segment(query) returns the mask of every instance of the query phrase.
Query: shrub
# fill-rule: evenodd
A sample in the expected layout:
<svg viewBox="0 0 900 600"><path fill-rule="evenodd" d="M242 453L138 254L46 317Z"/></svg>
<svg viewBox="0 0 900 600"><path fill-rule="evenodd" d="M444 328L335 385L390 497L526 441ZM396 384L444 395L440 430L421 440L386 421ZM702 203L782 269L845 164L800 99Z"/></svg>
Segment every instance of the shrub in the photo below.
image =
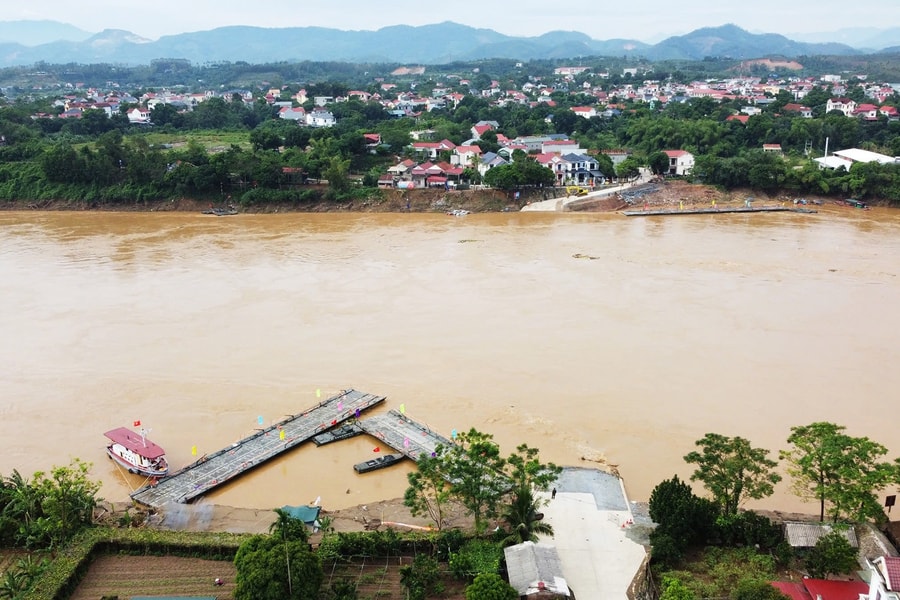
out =
<svg viewBox="0 0 900 600"><path fill-rule="evenodd" d="M519 597L517 591L498 575L493 573L484 573L478 575L470 586L465 589L466 600L517 600Z"/></svg>
<svg viewBox="0 0 900 600"><path fill-rule="evenodd" d="M401 584L406 588L409 600L425 600L426 597L443 594L444 588L440 574L439 563L433 558L424 554L420 554L415 557L412 564L400 568Z"/></svg>
<svg viewBox="0 0 900 600"><path fill-rule="evenodd" d="M841 574L851 572L857 565L857 552L840 532L835 530L821 537L810 551L806 558L805 565L811 576L815 578L825 578L831 574Z"/></svg>
<svg viewBox="0 0 900 600"><path fill-rule="evenodd" d="M450 569L456 578L472 581L479 575L488 573L495 574L499 572L501 561L503 557L503 551L500 545L486 540L475 539L468 542L456 553L451 554L450 561Z"/></svg>

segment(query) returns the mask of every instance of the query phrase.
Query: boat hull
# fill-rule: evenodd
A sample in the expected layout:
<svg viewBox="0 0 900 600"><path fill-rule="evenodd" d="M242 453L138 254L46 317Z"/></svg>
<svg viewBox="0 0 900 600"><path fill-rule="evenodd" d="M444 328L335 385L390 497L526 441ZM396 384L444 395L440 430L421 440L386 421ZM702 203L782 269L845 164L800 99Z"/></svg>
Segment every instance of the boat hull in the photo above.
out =
<svg viewBox="0 0 900 600"><path fill-rule="evenodd" d="M161 469L152 469L144 467L140 465L136 465L128 461L114 452L110 447L107 447L107 455L118 464L129 472L135 474L158 478L168 476L168 467Z"/></svg>
<svg viewBox="0 0 900 600"><path fill-rule="evenodd" d="M356 464L353 467L356 472L361 474L384 468L396 464L402 460L403 456L402 454L389 454L379 458Z"/></svg>

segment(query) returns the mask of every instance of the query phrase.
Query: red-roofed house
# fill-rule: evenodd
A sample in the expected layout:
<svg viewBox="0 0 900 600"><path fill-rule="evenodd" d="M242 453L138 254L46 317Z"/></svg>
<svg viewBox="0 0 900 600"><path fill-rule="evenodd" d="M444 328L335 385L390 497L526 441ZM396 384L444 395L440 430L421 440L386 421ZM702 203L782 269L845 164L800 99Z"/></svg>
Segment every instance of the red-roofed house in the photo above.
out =
<svg viewBox="0 0 900 600"><path fill-rule="evenodd" d="M577 115L585 118L589 118L597 116L597 112L595 108L590 106L577 106L570 109Z"/></svg>
<svg viewBox="0 0 900 600"><path fill-rule="evenodd" d="M799 113L801 117L806 118L812 118L812 112L811 108L795 103L788 103L783 108L784 112Z"/></svg>
<svg viewBox="0 0 900 600"><path fill-rule="evenodd" d="M781 144L763 144L762 148L763 152L770 153L778 154L782 154L783 152Z"/></svg>
<svg viewBox="0 0 900 600"><path fill-rule="evenodd" d="M670 175L682 176L690 174L693 168L695 160L692 154L683 150L667 150L663 152L669 157L669 168L667 173Z"/></svg>
<svg viewBox="0 0 900 600"><path fill-rule="evenodd" d="M857 106L853 112L853 116L859 117L868 120L877 120L878 116L878 108L875 104L864 103Z"/></svg>
<svg viewBox="0 0 900 600"><path fill-rule="evenodd" d="M859 600L869 592L869 585L861 581L847 581L804 578L801 583L787 582L771 582L771 584L793 600Z"/></svg>
<svg viewBox="0 0 900 600"><path fill-rule="evenodd" d="M859 600L861 595L863 596L867 594L869 590L869 585L861 581L848 581L828 580L814 579L811 578L802 580L805 586L810 595L813 600Z"/></svg>
<svg viewBox="0 0 900 600"><path fill-rule="evenodd" d="M726 121L735 121L746 124L751 116L744 114L742 115L729 115L726 119Z"/></svg>
<svg viewBox="0 0 900 600"><path fill-rule="evenodd" d="M414 142L412 145L413 152L425 154L432 159L436 159L441 151L451 151L457 146L446 139L439 142Z"/></svg>
<svg viewBox="0 0 900 600"><path fill-rule="evenodd" d="M896 120L900 117L900 113L897 108L893 106L885 105L879 109L880 114L887 116L891 120Z"/></svg>
<svg viewBox="0 0 900 600"><path fill-rule="evenodd" d="M279 111L279 118L304 123L306 122L306 110L302 107L282 107Z"/></svg>
<svg viewBox="0 0 900 600"><path fill-rule="evenodd" d="M484 124L482 125L476 125L472 127L471 131L474 139L481 139L481 136L487 131L495 129L492 125L488 124Z"/></svg>

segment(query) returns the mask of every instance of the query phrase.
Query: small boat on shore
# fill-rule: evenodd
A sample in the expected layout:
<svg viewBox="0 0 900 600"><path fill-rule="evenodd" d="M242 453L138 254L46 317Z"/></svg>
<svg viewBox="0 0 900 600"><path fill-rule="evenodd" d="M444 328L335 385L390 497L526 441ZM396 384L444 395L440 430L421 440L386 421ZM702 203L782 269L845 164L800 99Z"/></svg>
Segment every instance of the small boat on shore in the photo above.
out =
<svg viewBox="0 0 900 600"><path fill-rule="evenodd" d="M387 454L374 459L353 465L354 470L358 473L365 473L387 467L397 463L404 457L403 455L398 453L399 454Z"/></svg>
<svg viewBox="0 0 900 600"><path fill-rule="evenodd" d="M168 472L168 466L165 456L165 451L155 443L147 439L143 430L139 434L125 427L121 427L108 431L104 435L111 441L107 446L108 456L131 473L157 478L166 476Z"/></svg>

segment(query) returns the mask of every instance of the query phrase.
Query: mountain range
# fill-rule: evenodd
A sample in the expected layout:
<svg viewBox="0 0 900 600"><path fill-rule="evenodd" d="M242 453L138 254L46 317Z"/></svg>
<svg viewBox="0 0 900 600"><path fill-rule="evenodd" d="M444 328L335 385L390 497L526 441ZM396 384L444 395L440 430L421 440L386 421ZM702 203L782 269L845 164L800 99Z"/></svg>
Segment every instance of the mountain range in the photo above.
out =
<svg viewBox="0 0 900 600"><path fill-rule="evenodd" d="M186 59L199 64L221 62L339 61L365 63L406 63L435 64L491 58L506 58L522 60L575 58L589 56L643 57L652 60L682 59L697 60L712 56L745 59L778 56L790 58L813 55L855 55L900 46L900 28L885 30L847 30L846 39L876 41L877 47L855 48L845 43L829 41L824 33L813 37L821 41L796 41L779 34L751 33L735 25L698 29L685 35L669 37L654 45L630 39L595 40L585 34L573 31L553 31L534 37L507 36L490 29L475 28L451 22L414 27L402 25L387 27L374 31L348 31L318 27L274 28L235 26L161 37L157 40L146 39L127 31L110 29L94 34L54 21L0 21L0 66L30 65L37 63L109 63L127 65L147 64L155 58ZM836 32L831 39L841 39Z"/></svg>

